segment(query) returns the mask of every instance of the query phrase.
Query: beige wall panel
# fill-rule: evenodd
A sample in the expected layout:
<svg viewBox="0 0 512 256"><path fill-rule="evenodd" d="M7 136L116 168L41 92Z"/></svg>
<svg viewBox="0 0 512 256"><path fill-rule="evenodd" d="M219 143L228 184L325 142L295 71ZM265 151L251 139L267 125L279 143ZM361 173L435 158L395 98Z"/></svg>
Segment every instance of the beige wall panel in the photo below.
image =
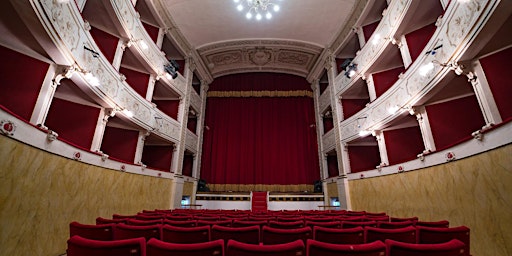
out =
<svg viewBox="0 0 512 256"><path fill-rule="evenodd" d="M171 195L171 180L126 173L97 167L51 154L15 141L0 135L0 246L3 255L59 255L65 253L67 246L66 242L69 237L69 222L76 221L86 224L94 224L97 217L111 218L113 213L124 214L134 214L144 209L168 209Z"/></svg>
<svg viewBox="0 0 512 256"><path fill-rule="evenodd" d="M186 196L192 196L193 194L194 183L192 182L184 182L183 189L183 194L181 195Z"/></svg>
<svg viewBox="0 0 512 256"><path fill-rule="evenodd" d="M332 183L327 184L327 195L329 199L333 197L338 197L338 186L336 182Z"/></svg>
<svg viewBox="0 0 512 256"><path fill-rule="evenodd" d="M353 210L365 210L375 212L385 211L391 216L401 217L418 216L420 220L433 221L445 219L450 221L450 226L466 225L471 229L471 255L478 255L507 256L512 254L512 144L479 155L453 162L416 171L374 178L355 180L349 182Z"/></svg>

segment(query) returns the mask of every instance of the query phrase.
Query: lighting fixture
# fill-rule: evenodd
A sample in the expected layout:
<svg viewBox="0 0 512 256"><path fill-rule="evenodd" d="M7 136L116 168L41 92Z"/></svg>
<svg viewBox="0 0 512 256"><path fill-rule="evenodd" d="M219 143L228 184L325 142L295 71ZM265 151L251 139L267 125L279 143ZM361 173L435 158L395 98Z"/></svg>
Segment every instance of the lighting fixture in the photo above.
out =
<svg viewBox="0 0 512 256"><path fill-rule="evenodd" d="M347 68L345 72L345 76L348 78L349 78L353 77L356 73L357 69L357 64L353 63L351 63L351 64L347 66Z"/></svg>
<svg viewBox="0 0 512 256"><path fill-rule="evenodd" d="M97 87L98 85L99 87L100 83L99 79L90 72L85 72L84 77L87 82L93 86Z"/></svg>
<svg viewBox="0 0 512 256"><path fill-rule="evenodd" d="M127 109L123 109L123 111L122 111L126 116L130 118L134 116L133 112Z"/></svg>
<svg viewBox="0 0 512 256"><path fill-rule="evenodd" d="M273 12L276 13L280 11L280 6L272 2L272 0L233 0L237 5L237 10L241 12L247 9L246 15L245 15L247 19L251 19L255 16L255 19L259 21L264 17L269 21L273 16Z"/></svg>
<svg viewBox="0 0 512 256"><path fill-rule="evenodd" d="M178 75L178 71L180 67L180 66L176 61L171 59L168 64L164 65L164 68L166 72L170 75L172 79L175 79Z"/></svg>

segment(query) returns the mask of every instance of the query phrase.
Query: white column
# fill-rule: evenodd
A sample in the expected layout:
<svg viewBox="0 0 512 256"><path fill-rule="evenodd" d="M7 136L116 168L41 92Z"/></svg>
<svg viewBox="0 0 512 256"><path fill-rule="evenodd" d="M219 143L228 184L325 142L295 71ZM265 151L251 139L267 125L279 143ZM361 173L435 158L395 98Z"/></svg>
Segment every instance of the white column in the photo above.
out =
<svg viewBox="0 0 512 256"><path fill-rule="evenodd" d="M322 128L323 129L320 110L319 109L319 99L320 95L319 88L319 81L317 78L311 85L312 91L313 89L314 109L315 113L316 131L318 144L317 153L319 161L320 174L320 178L323 183L323 179L327 178L324 162L324 161L321 160L324 159L323 148L323 140L322 138L323 130L319 130Z"/></svg>
<svg viewBox="0 0 512 256"><path fill-rule="evenodd" d="M172 192L171 200L170 204L172 209L181 208L181 200L183 196L183 192L184 180L183 176L179 175L175 175L172 179L172 183L171 194Z"/></svg>
<svg viewBox="0 0 512 256"><path fill-rule="evenodd" d="M106 109L102 108L100 111L97 122L90 150L94 152L100 152L101 148L101 145L103 138L106 126L107 123L109 118L115 116L116 110L114 109Z"/></svg>
<svg viewBox="0 0 512 256"><path fill-rule="evenodd" d="M197 179L200 179L201 164L202 152L202 148L204 136L204 127L206 104L207 96L207 92L209 88L208 84L204 81L201 81L201 88L200 95L202 100L201 103L201 109L198 117L197 124L197 131L198 141L196 158L195 159L195 163L192 176ZM197 180L194 184L197 186Z"/></svg>
<svg viewBox="0 0 512 256"><path fill-rule="evenodd" d="M403 62L405 68L407 69L412 63L412 57L411 57L406 38L403 34L399 39L392 38L391 40L392 44L395 44L399 48Z"/></svg>
<svg viewBox="0 0 512 256"><path fill-rule="evenodd" d="M82 12L84 8L87 1L88 0L75 0L75 2L81 12Z"/></svg>
<svg viewBox="0 0 512 256"><path fill-rule="evenodd" d="M427 153L432 152L436 150L435 144L432 132L430 126L429 119L426 110L424 106L419 106L421 107L416 107L411 110L410 112L412 115L416 115L417 121L418 121L424 144L425 147L424 154Z"/></svg>
<svg viewBox="0 0 512 256"><path fill-rule="evenodd" d="M126 49L127 46L128 48L131 44L131 42L126 42L120 39L118 42L114 56L112 66L118 71L119 71L122 60L122 58Z"/></svg>
<svg viewBox="0 0 512 256"><path fill-rule="evenodd" d="M366 41L365 39L363 30L361 26L357 27L356 27L353 29L356 34L357 34L359 42L359 43L361 50L366 43Z"/></svg>
<svg viewBox="0 0 512 256"><path fill-rule="evenodd" d="M348 149L348 145L345 144L347 143L343 143L342 146L340 153L342 157L342 165L343 171L342 176L347 174L351 172L349 156Z"/></svg>
<svg viewBox="0 0 512 256"><path fill-rule="evenodd" d="M30 119L30 123L43 126L57 88L61 80L65 78L70 78L73 73L73 67L58 66L50 65L50 66L46 74L35 105Z"/></svg>
<svg viewBox="0 0 512 256"><path fill-rule="evenodd" d="M379 150L380 156L381 161L380 166L385 166L389 165L389 163L386 145L384 136L382 132L377 130L372 132L372 135L375 136L377 141Z"/></svg>
<svg viewBox="0 0 512 256"><path fill-rule="evenodd" d="M346 175L339 177L336 181L338 189L338 197L340 204L340 209L351 209L351 204L349 190L348 181Z"/></svg>
<svg viewBox="0 0 512 256"><path fill-rule="evenodd" d="M139 134L136 149L134 160L134 163L137 164L142 164L142 156L144 148L145 142L146 137L150 135L150 131L140 131Z"/></svg>
<svg viewBox="0 0 512 256"><path fill-rule="evenodd" d="M159 31L157 38L156 44L159 49L163 48L162 47L163 41L165 37L166 31L165 29L160 28Z"/></svg>
<svg viewBox="0 0 512 256"><path fill-rule="evenodd" d="M376 93L375 87L372 74L369 74L366 78L365 80L367 84L368 91L370 100L370 102L372 102L377 98Z"/></svg>
<svg viewBox="0 0 512 256"><path fill-rule="evenodd" d="M471 73L467 75L472 85L479 103L482 112L487 126L501 123L502 119L493 95L489 85L483 69L479 61L477 61L471 65L474 69L476 77Z"/></svg>
<svg viewBox="0 0 512 256"><path fill-rule="evenodd" d="M156 76L153 74L151 74L150 77L148 84L146 95L146 101L147 99L150 103L152 100L152 98L154 91L156 80Z"/></svg>

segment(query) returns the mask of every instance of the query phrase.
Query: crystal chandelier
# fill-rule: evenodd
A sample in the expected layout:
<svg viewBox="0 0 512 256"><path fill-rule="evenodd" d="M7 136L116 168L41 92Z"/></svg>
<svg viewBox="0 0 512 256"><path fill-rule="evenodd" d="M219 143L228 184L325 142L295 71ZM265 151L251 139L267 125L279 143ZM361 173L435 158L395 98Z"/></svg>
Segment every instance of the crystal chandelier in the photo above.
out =
<svg viewBox="0 0 512 256"><path fill-rule="evenodd" d="M234 2L238 4L236 9L240 12L247 8L246 17L248 19L252 19L254 16L256 20L260 20L263 18L263 14L266 19L272 19L272 14L271 10L274 12L278 12L280 9L279 5L271 2L271 0L234 0Z"/></svg>

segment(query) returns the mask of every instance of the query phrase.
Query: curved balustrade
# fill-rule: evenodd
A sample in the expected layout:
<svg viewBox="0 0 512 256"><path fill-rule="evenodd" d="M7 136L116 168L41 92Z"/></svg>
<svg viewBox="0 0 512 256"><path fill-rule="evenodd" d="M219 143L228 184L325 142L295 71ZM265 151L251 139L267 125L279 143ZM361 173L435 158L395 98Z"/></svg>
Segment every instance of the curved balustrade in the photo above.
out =
<svg viewBox="0 0 512 256"><path fill-rule="evenodd" d="M127 109L133 113L132 121L143 128L154 132L173 141L179 141L179 134L180 125L176 120L169 118L162 112L154 108L150 102L141 97L127 84L123 81L122 77L105 58L96 58L90 51L85 49L84 46L97 52L101 52L90 34L85 32L89 29L89 25L83 20L79 11L73 3L64 4L57 1L44 0L38 2L49 19L43 19L60 37L55 44L62 44L74 59L77 72L83 79L89 82L89 90L112 108L120 110ZM148 49L143 49L136 41L141 39L151 42L140 21L130 1L112 1L114 9L121 18L127 33L131 36L132 47L135 47L140 55L145 57L146 61L154 70L158 74L164 74L163 67L167 62L161 51L152 43L148 43ZM186 79L180 75L175 79L171 81L164 76L158 77L168 84L173 85L181 94L185 93ZM90 80L91 75L96 79L95 83Z"/></svg>
<svg viewBox="0 0 512 256"><path fill-rule="evenodd" d="M496 2L481 4L473 2L465 3L453 2L448 8L438 28L424 49L430 49L442 45L436 54L422 55L414 62L397 82L385 93L356 114L340 123L341 140L345 142L357 137L360 130L373 130L396 117L400 112L393 114L388 113L389 108L397 105L403 107L402 112L413 106L424 96L435 87L438 81L451 72L450 68L432 63L441 63L456 62L465 51L459 45L466 45L471 38L478 33L481 27L477 25L482 17L489 15L497 4ZM385 31L385 28L389 28L395 24L390 22L391 18L396 16L395 12L406 11L406 6L397 4L402 1L393 1L387 14L381 23L385 22L387 26L379 26L374 34L390 35L389 31ZM372 57L385 43L379 45L367 44L361 51L354 61L362 66L370 65ZM335 82L337 94L356 80L353 76L350 80L344 76L338 76ZM431 66L427 73L419 72L426 65ZM468 30L464 28L473 28Z"/></svg>

